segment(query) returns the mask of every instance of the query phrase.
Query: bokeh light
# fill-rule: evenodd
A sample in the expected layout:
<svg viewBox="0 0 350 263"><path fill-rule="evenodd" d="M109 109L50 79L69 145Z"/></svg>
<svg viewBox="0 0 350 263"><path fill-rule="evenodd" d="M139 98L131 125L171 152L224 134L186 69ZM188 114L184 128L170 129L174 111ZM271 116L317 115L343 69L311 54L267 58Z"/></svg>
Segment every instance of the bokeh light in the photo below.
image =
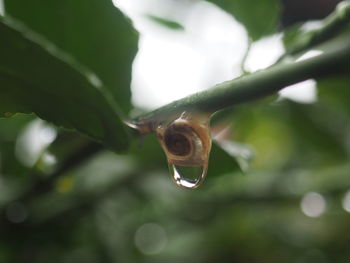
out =
<svg viewBox="0 0 350 263"><path fill-rule="evenodd" d="M326 201L324 197L320 194L315 192L309 192L303 196L301 203L301 209L303 213L307 216L312 217L318 217L322 215L325 212L326 208Z"/></svg>
<svg viewBox="0 0 350 263"><path fill-rule="evenodd" d="M4 7L4 3L3 0L0 0L0 15L4 15L5 13Z"/></svg>
<svg viewBox="0 0 350 263"><path fill-rule="evenodd" d="M13 223L20 223L25 221L28 216L28 213L26 207L21 204L22 203L12 203L7 206L6 211L6 216L9 221Z"/></svg>
<svg viewBox="0 0 350 263"><path fill-rule="evenodd" d="M150 255L160 253L165 246L167 242L167 237L166 233L164 229L161 225L153 223L146 223L138 228L135 234L135 244L138 249L143 253L147 255Z"/></svg>
<svg viewBox="0 0 350 263"><path fill-rule="evenodd" d="M53 142L57 135L56 129L41 120L37 119L28 124L23 130L17 140L16 147L16 155L18 159L25 165L29 167L33 166L41 156L44 150L49 144ZM50 164L53 159L49 158Z"/></svg>

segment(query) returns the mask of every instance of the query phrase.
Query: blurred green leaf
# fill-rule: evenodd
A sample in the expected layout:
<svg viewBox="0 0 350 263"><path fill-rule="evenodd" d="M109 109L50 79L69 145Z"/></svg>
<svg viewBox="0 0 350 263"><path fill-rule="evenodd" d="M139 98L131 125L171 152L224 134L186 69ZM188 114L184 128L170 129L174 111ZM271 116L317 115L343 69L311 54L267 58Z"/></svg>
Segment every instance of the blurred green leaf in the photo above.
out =
<svg viewBox="0 0 350 263"><path fill-rule="evenodd" d="M242 105L235 113L232 119L233 131L233 135L236 141L250 144L255 150L255 157L252 165L260 170L265 169L290 169L297 166L308 167L323 167L340 163L347 159L346 146L344 143L347 123L337 114L330 112L322 103L308 104L301 104L286 100L281 100L272 104L258 104Z"/></svg>
<svg viewBox="0 0 350 263"><path fill-rule="evenodd" d="M129 154L133 156L137 162L139 166L143 169L152 168L163 168L167 169L167 163L165 155L154 133L149 135L145 136L133 141L130 148Z"/></svg>
<svg viewBox="0 0 350 263"><path fill-rule="evenodd" d="M242 143L250 146L253 157L251 161L252 169L266 170L267 169L278 169L286 164L290 159L291 155L294 150L294 144L288 120L287 109L283 104L274 102L274 104L269 101L260 101L244 105L237 107L230 118L232 134L232 136L235 142Z"/></svg>
<svg viewBox="0 0 350 263"><path fill-rule="evenodd" d="M285 30L283 36L283 42L284 46L287 51L291 50L297 46L299 46L307 43L309 40L308 34L302 31L301 28L301 24L297 24L290 27Z"/></svg>
<svg viewBox="0 0 350 263"><path fill-rule="evenodd" d="M320 100L327 104L337 111L342 114L350 114L350 105L349 101L350 93L349 87L350 83L350 68L347 76L345 73L343 76L324 79L317 82L317 84Z"/></svg>
<svg viewBox="0 0 350 263"><path fill-rule="evenodd" d="M272 33L276 31L278 26L279 20L279 16L280 8L278 0L262 0L258 1L254 0L206 0L217 5L226 11L231 14L240 22L245 26L249 34L253 41L257 40L264 36Z"/></svg>
<svg viewBox="0 0 350 263"><path fill-rule="evenodd" d="M180 24L174 21L167 19L152 15L147 15L148 18L154 22L170 29L175 30L184 30L184 27Z"/></svg>
<svg viewBox="0 0 350 263"><path fill-rule="evenodd" d="M317 104L311 105L305 105L292 102L288 103L289 111L289 116L290 130L294 133L296 145L299 147L297 154L294 158L294 161L298 159L305 165L311 164L314 168L316 164L323 166L340 163L347 159L347 154L343 142L342 134L333 129L337 123L337 119L332 115L328 114L326 110ZM299 155L302 151L303 155Z"/></svg>
<svg viewBox="0 0 350 263"><path fill-rule="evenodd" d="M75 63L68 57L60 52L51 44L41 39L38 35L8 19L4 20L0 19L0 34L2 38L0 45L0 50L7 50L0 53L0 114L5 117L10 113L22 112L26 113L33 112L44 119L66 128L73 128L103 143L110 148L116 151L124 150L128 146L127 134L117 113L112 100L108 97L96 76Z"/></svg>
<svg viewBox="0 0 350 263"><path fill-rule="evenodd" d="M338 37L343 34L343 36L349 33L350 9L350 1L342 1L342 3L339 3L335 9L332 13L322 20L318 21L317 26L313 28L306 24L300 23L285 30L284 35L284 44L288 54L293 55L305 51L330 40ZM338 3L338 1L334 1L333 3L329 3L334 5ZM328 42L328 47L333 46L335 43L329 44Z"/></svg>
<svg viewBox="0 0 350 263"><path fill-rule="evenodd" d="M76 0L72 1L66 0L59 1L51 0L44 1L40 0L23 1L19 0L5 0L6 14L16 18L33 30L48 39L62 50L74 57L75 59L98 75L106 87L112 94L119 107L126 113L130 110L131 105L130 100L130 86L132 62L137 50L137 35L123 14L113 5L111 0Z"/></svg>
<svg viewBox="0 0 350 263"><path fill-rule="evenodd" d="M227 174L229 173L242 172L242 168L240 165L239 161L237 160L237 156L233 156L231 152L231 154L216 142L213 142L211 151L210 156L208 170L209 176L217 176Z"/></svg>

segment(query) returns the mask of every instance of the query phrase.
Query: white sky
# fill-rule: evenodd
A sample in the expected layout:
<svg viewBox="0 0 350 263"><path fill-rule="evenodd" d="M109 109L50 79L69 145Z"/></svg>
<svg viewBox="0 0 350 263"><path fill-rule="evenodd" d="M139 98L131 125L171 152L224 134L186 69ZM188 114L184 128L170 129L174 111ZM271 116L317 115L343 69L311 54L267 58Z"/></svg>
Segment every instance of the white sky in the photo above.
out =
<svg viewBox="0 0 350 263"><path fill-rule="evenodd" d="M3 0L0 0L0 15L4 15L4 4Z"/></svg>
<svg viewBox="0 0 350 263"><path fill-rule="evenodd" d="M251 72L257 71L258 70L263 69L271 65L284 53L284 49L282 39L282 34L277 34L262 39L253 43L250 49L245 65L245 69Z"/></svg>
<svg viewBox="0 0 350 263"><path fill-rule="evenodd" d="M247 47L248 40L246 31L232 16L215 6L205 1L145 0L113 0L115 5L122 9L132 20L135 26L140 33L139 51L135 59L133 67L132 94L132 100L135 106L147 109L153 109L160 106L198 91L209 88L216 84L236 77L241 74L241 62ZM281 33L261 40L253 44L245 65L245 70L254 71L265 68L274 63L284 51ZM310 103L316 101L316 89L313 80L300 84L298 88L287 88L280 93L281 97L291 99L303 103ZM149 14L170 19L178 22L185 27L185 31L171 30L159 25L147 18Z"/></svg>

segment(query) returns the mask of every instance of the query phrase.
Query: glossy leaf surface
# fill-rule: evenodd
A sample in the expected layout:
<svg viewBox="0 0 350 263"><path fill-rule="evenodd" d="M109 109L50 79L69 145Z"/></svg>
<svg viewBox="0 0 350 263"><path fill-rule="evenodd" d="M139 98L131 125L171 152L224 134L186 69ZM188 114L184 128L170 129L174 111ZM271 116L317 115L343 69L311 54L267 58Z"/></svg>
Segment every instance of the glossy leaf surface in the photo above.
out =
<svg viewBox="0 0 350 263"><path fill-rule="evenodd" d="M0 21L0 34L3 38L0 42L0 87L0 114L6 117L18 112L25 113L33 112L43 119L52 122L58 126L75 129L105 144L115 151L126 149L128 143L127 136L113 101L102 85L98 77L78 64L71 58L59 51L50 43L44 40L38 35L17 23L6 19Z"/></svg>
<svg viewBox="0 0 350 263"><path fill-rule="evenodd" d="M240 22L245 26L250 36L253 40L257 40L264 36L272 33L277 30L279 15L280 8L279 1L273 0L264 0L260 1L250 0L207 0L213 3L225 10L227 12L231 14Z"/></svg>
<svg viewBox="0 0 350 263"><path fill-rule="evenodd" d="M130 98L130 90L131 70L132 62L137 50L137 33L132 29L132 25L120 11L108 0L77 0L73 1L67 0L60 1L50 0L45 1L37 0L28 1L14 0L5 0L6 15L11 16L19 20L31 29L43 36L95 73L99 77L118 103L118 105L124 113L128 113L131 107Z"/></svg>

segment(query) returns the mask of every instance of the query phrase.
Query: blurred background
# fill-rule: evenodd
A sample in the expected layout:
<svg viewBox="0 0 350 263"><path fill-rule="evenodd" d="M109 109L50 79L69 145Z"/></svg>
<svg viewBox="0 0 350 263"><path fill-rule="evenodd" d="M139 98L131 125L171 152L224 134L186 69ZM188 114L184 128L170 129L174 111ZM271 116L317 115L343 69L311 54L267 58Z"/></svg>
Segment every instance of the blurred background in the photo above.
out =
<svg viewBox="0 0 350 263"><path fill-rule="evenodd" d="M277 262L350 262L350 164L349 71L341 75L320 81L312 80L284 89L276 96L227 110L214 116L211 130L217 138L211 156L207 180L203 186L193 191L178 188L172 183L164 154L153 135L135 139L131 149L124 154L116 154L78 133L58 128L32 115L17 114L9 118L0 118L0 262L85 262L204 262L272 263ZM205 1L197 0L118 0L41 1L0 0L0 14L15 18L47 39L93 71L105 84L125 115L132 117L197 91L206 89L218 83L270 66L293 44L293 40L323 26L322 19L334 11L339 0L260 0ZM321 47L296 57L316 55L324 51Z"/></svg>

